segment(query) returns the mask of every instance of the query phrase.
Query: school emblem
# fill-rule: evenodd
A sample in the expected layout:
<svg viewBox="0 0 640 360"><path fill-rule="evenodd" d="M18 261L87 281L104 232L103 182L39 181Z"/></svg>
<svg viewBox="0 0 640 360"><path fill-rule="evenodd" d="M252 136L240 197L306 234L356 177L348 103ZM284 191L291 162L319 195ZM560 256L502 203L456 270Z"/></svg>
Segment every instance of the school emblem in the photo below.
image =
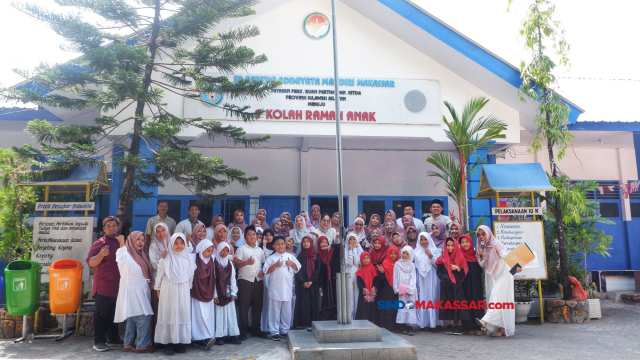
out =
<svg viewBox="0 0 640 360"><path fill-rule="evenodd" d="M324 14L318 13L312 13L306 17L303 24L303 28L306 35L313 39L321 39L325 37L329 33L330 29L330 24L328 18Z"/></svg>

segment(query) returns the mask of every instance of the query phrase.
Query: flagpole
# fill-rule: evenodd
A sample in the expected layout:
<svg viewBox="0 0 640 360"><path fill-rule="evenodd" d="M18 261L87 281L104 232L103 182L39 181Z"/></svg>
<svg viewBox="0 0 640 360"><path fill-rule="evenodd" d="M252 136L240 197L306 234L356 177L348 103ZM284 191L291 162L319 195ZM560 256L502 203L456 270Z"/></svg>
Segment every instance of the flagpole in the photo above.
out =
<svg viewBox="0 0 640 360"><path fill-rule="evenodd" d="M332 9L333 43L334 81L335 118L336 126L336 144L337 166L338 207L340 219L339 224L339 242L341 245L341 270L342 278L337 281L337 285L336 294L342 298L338 300L338 324L351 324L350 298L351 282L345 268L345 258L343 242L344 240L344 214L342 172L341 120L339 84L338 57L337 39L336 0L331 0Z"/></svg>

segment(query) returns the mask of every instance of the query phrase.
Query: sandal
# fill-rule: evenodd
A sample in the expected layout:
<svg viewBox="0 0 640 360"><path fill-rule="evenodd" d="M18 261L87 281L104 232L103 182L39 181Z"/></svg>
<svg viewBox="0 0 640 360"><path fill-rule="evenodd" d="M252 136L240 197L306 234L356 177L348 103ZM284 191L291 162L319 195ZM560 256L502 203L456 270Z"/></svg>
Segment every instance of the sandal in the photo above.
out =
<svg viewBox="0 0 640 360"><path fill-rule="evenodd" d="M489 336L494 337L498 337L505 336L505 333L498 331L493 333Z"/></svg>
<svg viewBox="0 0 640 360"><path fill-rule="evenodd" d="M477 325L481 327L481 331L485 331L487 328L487 323L486 323L481 320L477 318L476 317L475 321Z"/></svg>

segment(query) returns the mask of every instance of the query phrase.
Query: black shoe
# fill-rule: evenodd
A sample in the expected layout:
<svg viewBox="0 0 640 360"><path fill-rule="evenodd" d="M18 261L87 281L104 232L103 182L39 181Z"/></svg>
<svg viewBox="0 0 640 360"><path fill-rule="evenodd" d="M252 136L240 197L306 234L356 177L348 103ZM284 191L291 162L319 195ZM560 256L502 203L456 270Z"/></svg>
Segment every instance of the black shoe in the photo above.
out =
<svg viewBox="0 0 640 360"><path fill-rule="evenodd" d="M230 337L230 339L228 341L229 344L233 344L238 345L242 344L242 342L239 338L238 336L232 336L234 337Z"/></svg>
<svg viewBox="0 0 640 360"><path fill-rule="evenodd" d="M464 332L462 328L463 327L457 326L456 326L453 332L454 335L462 335Z"/></svg>
<svg viewBox="0 0 640 360"><path fill-rule="evenodd" d="M115 340L108 340L106 344L108 346L124 346L124 341L121 339L117 339Z"/></svg>
<svg viewBox="0 0 640 360"><path fill-rule="evenodd" d="M280 335L273 335L272 338L273 341L280 341Z"/></svg>
<svg viewBox="0 0 640 360"><path fill-rule="evenodd" d="M182 344L176 344L174 348L175 348L175 353L182 354L186 353L186 347Z"/></svg>
<svg viewBox="0 0 640 360"><path fill-rule="evenodd" d="M308 327L306 330L309 332L312 332L312 327Z"/></svg>
<svg viewBox="0 0 640 360"><path fill-rule="evenodd" d="M453 334L453 326L451 325L447 325L446 328L446 334L449 335Z"/></svg>
<svg viewBox="0 0 640 360"><path fill-rule="evenodd" d="M205 340L206 344L204 349L206 350L210 350L216 342L216 339L214 338L210 338L212 339Z"/></svg>
<svg viewBox="0 0 640 360"><path fill-rule="evenodd" d="M225 343L223 338L216 338L215 345L224 345Z"/></svg>
<svg viewBox="0 0 640 360"><path fill-rule="evenodd" d="M263 338L267 338L267 334L263 332L259 331L257 332L252 332L251 335L253 337Z"/></svg>
<svg viewBox="0 0 640 360"><path fill-rule="evenodd" d="M173 344L166 344L164 348L164 354L167 355L173 355L175 354L175 350Z"/></svg>
<svg viewBox="0 0 640 360"><path fill-rule="evenodd" d="M206 345L206 340L193 340L192 343L193 346L200 348L204 348Z"/></svg>
<svg viewBox="0 0 640 360"><path fill-rule="evenodd" d="M413 336L415 335L415 331L413 327L411 326L407 326L407 333L409 336Z"/></svg>
<svg viewBox="0 0 640 360"><path fill-rule="evenodd" d="M280 338L282 339L286 339L288 336L288 334L280 334Z"/></svg>
<svg viewBox="0 0 640 360"><path fill-rule="evenodd" d="M239 340L244 341L248 338L247 337L246 333L241 333L239 337Z"/></svg>

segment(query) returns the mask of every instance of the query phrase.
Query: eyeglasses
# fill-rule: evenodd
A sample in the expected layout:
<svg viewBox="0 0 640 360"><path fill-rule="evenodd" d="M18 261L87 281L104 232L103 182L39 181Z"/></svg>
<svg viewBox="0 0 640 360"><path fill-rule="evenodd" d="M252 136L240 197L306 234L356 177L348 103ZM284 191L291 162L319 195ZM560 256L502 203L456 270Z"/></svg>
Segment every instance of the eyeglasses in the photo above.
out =
<svg viewBox="0 0 640 360"><path fill-rule="evenodd" d="M360 227L364 225L360 223L356 223L355 226L360 226Z"/></svg>

